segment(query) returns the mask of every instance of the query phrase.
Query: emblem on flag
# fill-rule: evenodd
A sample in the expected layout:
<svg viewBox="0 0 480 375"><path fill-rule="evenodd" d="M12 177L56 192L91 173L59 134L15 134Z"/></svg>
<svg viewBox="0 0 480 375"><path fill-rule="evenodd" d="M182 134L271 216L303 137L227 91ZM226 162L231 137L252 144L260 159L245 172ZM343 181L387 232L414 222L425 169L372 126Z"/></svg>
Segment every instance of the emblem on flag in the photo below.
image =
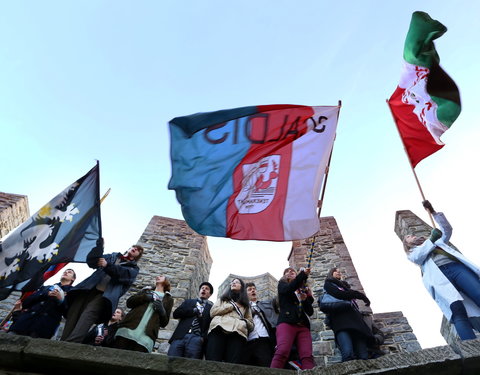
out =
<svg viewBox="0 0 480 375"><path fill-rule="evenodd" d="M46 204L36 213L12 232L7 235L0 243L0 300L6 298L12 290L20 290L32 280L42 280L40 276L53 265L70 262L85 262L101 235L99 191L99 169L98 164L84 176L70 185ZM39 285L30 284L33 289L37 289Z"/></svg>
<svg viewBox="0 0 480 375"><path fill-rule="evenodd" d="M247 164L242 165L243 176L242 181L242 189L235 200L236 205L238 209L239 214L250 213L257 213L262 211L268 207L274 199L276 191L280 165L280 155L272 155L263 158L259 163Z"/></svg>

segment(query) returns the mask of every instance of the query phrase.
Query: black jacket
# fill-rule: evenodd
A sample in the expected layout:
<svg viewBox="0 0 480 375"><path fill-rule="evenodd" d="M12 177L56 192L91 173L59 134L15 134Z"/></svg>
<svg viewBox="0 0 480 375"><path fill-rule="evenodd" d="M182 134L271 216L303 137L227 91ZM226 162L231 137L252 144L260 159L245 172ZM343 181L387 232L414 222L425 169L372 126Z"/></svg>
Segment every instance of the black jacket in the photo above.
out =
<svg viewBox="0 0 480 375"><path fill-rule="evenodd" d="M191 327L192 323L194 319L197 315L194 311L198 299L197 298L193 299L188 299L182 302L180 306L174 310L173 314L173 318L180 320L176 328L169 341L170 344L174 340L178 339L182 339L188 332ZM209 301L207 301L203 312L201 317L199 317L200 329L201 329L202 337L206 340L207 335L210 323L212 319L210 316L210 310L213 304Z"/></svg>
<svg viewBox="0 0 480 375"><path fill-rule="evenodd" d="M280 311L277 325L281 323L297 324L301 323L310 328L310 322L308 316L313 315L313 308L312 304L314 300L313 297L309 297L304 301L302 303L302 309L299 308L299 301L295 293L296 290L303 285L304 281L307 281L308 275L302 271L298 274L296 278L289 283L285 281L280 281L278 285L279 305Z"/></svg>
<svg viewBox="0 0 480 375"><path fill-rule="evenodd" d="M62 315L66 313L67 305L65 298L61 303L56 298L47 296L53 286L43 286L34 293L25 299L22 304L22 311L11 325L10 330L18 334L41 338L50 339L54 334L61 321ZM72 288L70 285L62 286L58 282L57 284L62 288L64 292L68 292Z"/></svg>
<svg viewBox="0 0 480 375"><path fill-rule="evenodd" d="M345 330L356 331L367 337L367 339L373 339L373 335L370 329L364 320L359 310L352 305L352 308L328 314L329 320L329 325L336 335L336 333ZM347 300L362 299L366 296L358 291L351 289L348 283L333 278L329 278L325 281L324 288L327 293L339 299Z"/></svg>
<svg viewBox="0 0 480 375"><path fill-rule="evenodd" d="M106 303L103 311L97 322L105 322L109 320L117 307L120 297L127 292L135 280L139 272L139 269L135 261L125 261L115 264L116 260L121 257L120 253L104 254L103 257L107 262L107 266L103 268L97 268L91 275L76 286L68 294L67 299L70 304L78 293L95 289L96 285L108 274L111 278L103 294L103 297ZM96 267L95 263L91 261L88 266Z"/></svg>

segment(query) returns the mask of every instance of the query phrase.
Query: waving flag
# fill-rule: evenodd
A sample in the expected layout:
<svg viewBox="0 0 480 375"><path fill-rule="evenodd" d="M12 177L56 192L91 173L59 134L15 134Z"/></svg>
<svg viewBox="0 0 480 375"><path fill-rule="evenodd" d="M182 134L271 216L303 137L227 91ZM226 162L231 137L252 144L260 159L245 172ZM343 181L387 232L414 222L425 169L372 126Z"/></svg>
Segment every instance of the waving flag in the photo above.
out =
<svg viewBox="0 0 480 375"><path fill-rule="evenodd" d="M449 128L459 115L461 108L459 90L454 82L439 65L440 60L435 48L433 41L443 35L447 31L446 27L439 22L430 18L429 14L422 12L413 12L410 27L406 38L403 55L405 60L399 85L389 100L389 104L413 168L422 160L442 148L444 144L439 137Z"/></svg>
<svg viewBox="0 0 480 375"><path fill-rule="evenodd" d="M174 118L170 121L172 172L169 188L175 190L186 222L195 231L204 235L242 239L282 241L308 238L319 230L319 222L316 211L318 197L335 136L339 107L315 107L292 105L271 105L246 107Z"/></svg>
<svg viewBox="0 0 480 375"><path fill-rule="evenodd" d="M96 242L101 236L101 229L99 193L99 169L98 164L84 176L69 186L43 207L29 219L12 232L7 235L0 244L0 300L4 299L14 290L20 290L28 284L24 291L38 288L36 280L43 281L42 275L46 272L60 267L60 263L77 262L86 262L87 256L101 256L101 250L96 247Z"/></svg>

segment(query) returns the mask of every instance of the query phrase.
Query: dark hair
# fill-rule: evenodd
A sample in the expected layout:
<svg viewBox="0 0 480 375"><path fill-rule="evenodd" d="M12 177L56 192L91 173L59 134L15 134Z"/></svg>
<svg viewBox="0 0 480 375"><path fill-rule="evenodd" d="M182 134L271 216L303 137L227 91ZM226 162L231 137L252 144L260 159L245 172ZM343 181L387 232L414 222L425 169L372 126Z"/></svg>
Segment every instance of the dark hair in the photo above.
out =
<svg viewBox="0 0 480 375"><path fill-rule="evenodd" d="M239 278L233 278L232 281L235 280L239 280L241 285L241 288L239 293L235 292L232 291L230 285L228 286L220 298L222 302L223 301L227 301L232 300L240 304L244 307L248 309L250 305L249 302L248 296L246 292L246 289L244 281Z"/></svg>
<svg viewBox="0 0 480 375"><path fill-rule="evenodd" d="M64 271L64 272L69 270L73 272L73 279L70 283L70 285L72 285L76 279L76 273L73 269L69 268Z"/></svg>
<svg viewBox="0 0 480 375"><path fill-rule="evenodd" d="M327 275L327 279L329 279L333 278L333 273L339 269L338 267L334 267L330 269Z"/></svg>
<svg viewBox="0 0 480 375"><path fill-rule="evenodd" d="M142 256L144 252L144 248L142 246L138 245L133 245L132 247L136 248L139 252L139 254L135 259L135 261L138 261Z"/></svg>
<svg viewBox="0 0 480 375"><path fill-rule="evenodd" d="M206 286L210 289L210 294L212 295L214 291L213 285L208 282L202 282L199 287L199 291L201 288L201 287L205 285Z"/></svg>
<svg viewBox="0 0 480 375"><path fill-rule="evenodd" d="M124 310L120 307L118 307L114 310L120 309L118 310L121 310L121 316L122 320L124 318L126 314Z"/></svg>
<svg viewBox="0 0 480 375"><path fill-rule="evenodd" d="M281 282L288 282L286 283L290 282L288 281L286 276L285 274L289 269L290 271L290 269L294 271L298 274L298 272L294 269L296 268L290 267L286 267L288 268L284 269L282 278L278 281Z"/></svg>
<svg viewBox="0 0 480 375"><path fill-rule="evenodd" d="M255 283L251 282L249 282L245 284L245 288L247 289L248 287L252 287L252 286L256 288L256 287Z"/></svg>

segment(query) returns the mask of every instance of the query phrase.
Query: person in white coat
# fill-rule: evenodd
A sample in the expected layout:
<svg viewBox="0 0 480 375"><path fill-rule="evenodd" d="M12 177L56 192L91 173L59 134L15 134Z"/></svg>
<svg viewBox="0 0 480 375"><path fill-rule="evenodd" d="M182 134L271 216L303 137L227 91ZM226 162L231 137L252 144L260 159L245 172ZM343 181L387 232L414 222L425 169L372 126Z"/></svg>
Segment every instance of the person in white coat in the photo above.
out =
<svg viewBox="0 0 480 375"><path fill-rule="evenodd" d="M430 238L418 237L414 235L405 235L403 242L409 260L421 267L423 283L442 311L447 320L453 323L461 340L476 339L474 328L479 331L480 309L480 268L470 261L461 253L448 243L452 233L452 228L442 212L435 212L429 201L423 201L423 207L432 214L439 227L432 230Z"/></svg>

